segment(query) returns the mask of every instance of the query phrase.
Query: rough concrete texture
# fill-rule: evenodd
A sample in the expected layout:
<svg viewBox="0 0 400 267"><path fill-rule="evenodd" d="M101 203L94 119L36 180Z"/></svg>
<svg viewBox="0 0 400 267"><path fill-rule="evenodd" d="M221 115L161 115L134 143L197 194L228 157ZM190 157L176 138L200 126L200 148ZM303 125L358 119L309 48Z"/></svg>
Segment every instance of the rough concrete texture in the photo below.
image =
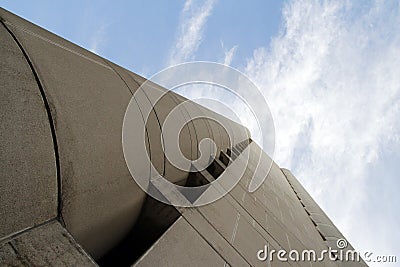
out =
<svg viewBox="0 0 400 267"><path fill-rule="evenodd" d="M57 213L57 177L55 155L49 121L40 91L26 59L16 43L4 26L0 23L0 104L1 108L0 117L0 141L1 145L0 154L0 238L55 217Z"/></svg>
<svg viewBox="0 0 400 267"><path fill-rule="evenodd" d="M165 233L150 249L143 257L138 260L135 266L185 266L197 266L201 267L206 266L223 266L225 262L208 244L189 224L185 219L179 218ZM179 255L179 260L177 260L177 255Z"/></svg>
<svg viewBox="0 0 400 267"><path fill-rule="evenodd" d="M52 221L23 233L16 237L4 243L0 244L0 266L96 266L95 262L87 254L75 241L67 231L56 221Z"/></svg>

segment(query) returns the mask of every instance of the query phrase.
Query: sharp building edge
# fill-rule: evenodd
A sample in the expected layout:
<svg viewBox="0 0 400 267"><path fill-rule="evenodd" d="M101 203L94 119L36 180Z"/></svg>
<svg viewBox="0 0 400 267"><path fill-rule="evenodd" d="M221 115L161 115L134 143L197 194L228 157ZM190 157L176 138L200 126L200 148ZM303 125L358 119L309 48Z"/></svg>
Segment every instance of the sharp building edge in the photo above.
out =
<svg viewBox="0 0 400 267"><path fill-rule="evenodd" d="M146 79L41 28L5 10L0 8L0 71L1 113L0 118L1 138L0 163L0 266L96 266L346 266L365 266L364 261L356 262L332 261L328 257L321 262L298 261L260 260L256 254L263 249L292 251L314 250L318 253L330 247L337 250L336 241L345 238L292 174L274 163L264 183L253 193L246 191L254 170L250 163L237 185L230 192L211 204L193 208L180 208L165 204L146 195L132 178L124 160L121 132L125 110L133 95ZM144 91L148 100L135 101L139 110L151 104L150 100L157 90L166 94L153 107L146 122L138 116L136 130L146 132L147 151L153 165L167 180L180 185L195 186L209 183L222 176L235 177L235 165L244 151L251 154L264 153L249 137L247 129L193 102L188 109L182 108L176 116L190 121L183 129L179 140L182 152L189 160L199 157L198 143L205 138L213 139L217 147L217 154L207 169L194 173L181 171L168 161L163 153L162 125L170 111L186 99L163 88ZM233 133L233 138L217 123L205 118L190 120L192 111L227 122ZM136 155L138 162L145 155ZM350 244L345 249L353 249Z"/></svg>

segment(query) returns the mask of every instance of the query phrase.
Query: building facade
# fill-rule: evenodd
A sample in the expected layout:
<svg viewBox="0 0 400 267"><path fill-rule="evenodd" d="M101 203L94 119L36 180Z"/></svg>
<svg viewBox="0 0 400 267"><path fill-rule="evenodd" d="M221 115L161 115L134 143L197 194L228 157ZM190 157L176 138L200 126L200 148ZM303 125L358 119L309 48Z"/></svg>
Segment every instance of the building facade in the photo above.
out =
<svg viewBox="0 0 400 267"><path fill-rule="evenodd" d="M252 194L247 189L258 161L253 161L252 155L262 155L260 164L270 165L271 159L252 141L246 128L190 101L191 107L179 111L176 120L189 119L179 137L180 147L185 158L193 160L200 156L199 143L204 138L212 139L217 146L206 169L184 172L168 161L163 152L162 126L172 109L188 99L162 88L143 91L148 100L136 101L138 111L151 104L152 110L146 121L137 114L131 131L145 131L147 152L152 164L163 177L172 183L188 187L207 185L224 178L238 180L237 184L221 198L209 204L196 207L176 207L167 204L175 196L165 195L150 184L166 201L161 202L148 196L135 182L125 162L121 134L125 111L135 92L146 79L0 8L0 70L1 109L0 190L0 266L71 266L111 265L128 266L340 266L366 265L363 261L342 261L338 251L328 251L323 259L317 260L321 252L330 248L338 250L339 240L346 242L343 236L291 173L273 163L263 184ZM293 251L310 254L309 250L314 250L317 257L304 260ZM236 171L245 154L250 158L241 174ZM192 205L201 200L202 195L184 196ZM160 91L164 95L155 105L151 101L152 95ZM139 162L144 156L133 151L131 156ZM222 121L230 127L229 132L215 121ZM146 175L148 165L138 165ZM192 112L202 115L191 121ZM346 243L342 250L352 250L351 245ZM286 251L286 256L278 256L278 251Z"/></svg>

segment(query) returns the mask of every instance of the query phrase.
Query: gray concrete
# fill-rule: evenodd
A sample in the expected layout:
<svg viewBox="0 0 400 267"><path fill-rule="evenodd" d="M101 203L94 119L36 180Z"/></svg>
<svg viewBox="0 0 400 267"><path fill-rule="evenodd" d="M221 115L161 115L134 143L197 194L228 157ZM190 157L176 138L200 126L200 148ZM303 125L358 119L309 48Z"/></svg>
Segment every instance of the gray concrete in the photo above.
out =
<svg viewBox="0 0 400 267"><path fill-rule="evenodd" d="M1 145L0 154L0 238L19 231L57 216L57 178L55 156L49 121L40 91L33 74L23 54L7 30L0 23L0 37L1 41L0 50L0 104L1 108L0 119L0 141Z"/></svg>
<svg viewBox="0 0 400 267"><path fill-rule="evenodd" d="M196 266L202 267L205 266L223 266L225 261L209 245L190 225L184 218L181 218L176 221L154 245L137 262L134 266Z"/></svg>
<svg viewBox="0 0 400 267"><path fill-rule="evenodd" d="M98 64L79 54L75 53L28 32L42 32L38 27L27 24L25 29L16 26L8 25L28 54L34 65L41 81L51 108L51 114L54 121L60 157L60 170L62 185L62 214L67 228L82 246L86 249L96 258L103 254L106 250L116 244L132 227L139 213L145 194L134 182L126 166L122 151L121 130L124 113L131 96L130 92L121 79L108 67ZM31 145L28 149L52 149L51 143L45 145L36 143ZM29 154L36 159L41 160L34 152ZM31 190L30 195L37 190ZM46 201L52 200L48 197Z"/></svg>
<svg viewBox="0 0 400 267"><path fill-rule="evenodd" d="M225 239L217 229L205 219L205 218L198 210L194 209L183 209L181 211L183 216L202 237L209 243L211 247L215 250L232 266L249 266L249 264L244 257L240 255L238 251L232 246L227 239Z"/></svg>
<svg viewBox="0 0 400 267"><path fill-rule="evenodd" d="M75 241L67 231L57 222L53 221L25 232L18 236L4 243L0 244L0 265L3 266L96 266L95 262L90 257Z"/></svg>
<svg viewBox="0 0 400 267"><path fill-rule="evenodd" d="M53 173L52 182L46 181L46 188L40 189L46 194L42 203L51 202L55 208L44 207L46 213L45 219L56 216L56 206L60 205L61 217L66 227L84 248L88 250L95 258L99 258L122 239L133 226L140 211L145 195L130 176L123 157L121 139L122 120L127 105L132 95L137 89L144 79L58 37L2 9L0 15L26 52L37 74L45 96L49 104L49 112L54 125L56 141L58 145L60 168L60 203L57 203L57 187L53 160L51 167L37 165L42 172ZM146 127L150 139L146 140L149 154L154 165L167 179L178 182L187 177L187 173L178 170L165 159L160 141L160 126L168 113L177 103L186 99L168 93L155 107L145 125L137 121L137 131ZM229 140L221 141L221 131L213 133L212 128L206 119L199 119L189 123L182 133L181 147L185 156L191 159L198 158L198 143L204 138L212 138L216 135L216 144L230 144ZM193 112L210 115L215 114L192 103L193 110L180 112L182 118L190 116ZM16 189L14 194L1 203L8 205L24 195L18 192L25 187L14 181ZM5 223L4 229L11 228L7 233L18 231L30 225L23 224L22 218L17 219L23 226L13 225L9 222ZM52 139L48 138L47 145L40 141L35 141L43 149L52 152ZM41 211L28 205L28 210L22 210L23 217ZM25 161L34 163L38 160L45 162L41 155L25 153L34 159ZM12 205L6 212L16 212L22 209ZM155 91L151 90L146 93L150 100ZM140 101L137 105L150 105L149 101ZM146 174L147 166L143 164L141 173ZM34 219L31 223L40 223L43 219ZM6 117L13 122L16 117ZM47 175L41 175L41 179L47 179ZM27 206L28 200L20 203ZM26 193L32 193L33 189L28 189ZM34 145L26 147L31 151ZM48 196L49 189L54 195ZM137 155L137 160L141 159L142 155ZM4 179L9 184L12 180ZM6 183L3 188L10 188ZM24 99L17 95L16 99ZM13 192L3 189L9 194ZM13 81L17 78L8 78ZM19 156L24 153L18 152Z"/></svg>

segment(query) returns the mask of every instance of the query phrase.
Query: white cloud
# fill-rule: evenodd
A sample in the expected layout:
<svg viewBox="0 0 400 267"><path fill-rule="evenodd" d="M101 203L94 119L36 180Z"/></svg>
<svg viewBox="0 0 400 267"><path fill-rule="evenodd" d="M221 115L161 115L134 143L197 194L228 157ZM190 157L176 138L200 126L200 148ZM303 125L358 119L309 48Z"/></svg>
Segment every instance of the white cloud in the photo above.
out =
<svg viewBox="0 0 400 267"><path fill-rule="evenodd" d="M382 173L381 177L371 176L372 167L380 166L384 169L386 163L384 155L400 153L392 150L393 146L399 148L400 124L400 22L400 8L398 2L382 1L362 2L358 7L349 2L335 1L288 1L283 10L283 23L281 33L271 41L270 46L257 49L247 65L245 72L262 90L269 102L276 126L276 160L280 166L291 169L356 248L390 253L394 252L400 240L399 233L393 233L398 227L398 210L399 196L390 197L390 202L380 197L372 204L372 186L384 186L375 179L381 179L388 184L400 185L395 173Z"/></svg>
<svg viewBox="0 0 400 267"><path fill-rule="evenodd" d="M194 54L197 50L202 41L204 27L206 23L208 18L211 14L215 1L213 0L206 0L203 5L199 5L197 1L187 0L181 13L181 16L179 24L179 33L174 46L171 51L169 61L169 65L173 65L187 61L193 59Z"/></svg>
<svg viewBox="0 0 400 267"><path fill-rule="evenodd" d="M101 48L104 44L106 40L106 32L108 24L101 24L103 25L99 26L97 30L96 30L91 38L90 42L90 46L89 50L94 53L97 54L98 54Z"/></svg>
<svg viewBox="0 0 400 267"><path fill-rule="evenodd" d="M222 47L224 50L224 57L223 64L228 66L232 64L231 63L236 52L238 48L238 45L233 46L231 49L227 50L224 47L223 43L222 42Z"/></svg>

